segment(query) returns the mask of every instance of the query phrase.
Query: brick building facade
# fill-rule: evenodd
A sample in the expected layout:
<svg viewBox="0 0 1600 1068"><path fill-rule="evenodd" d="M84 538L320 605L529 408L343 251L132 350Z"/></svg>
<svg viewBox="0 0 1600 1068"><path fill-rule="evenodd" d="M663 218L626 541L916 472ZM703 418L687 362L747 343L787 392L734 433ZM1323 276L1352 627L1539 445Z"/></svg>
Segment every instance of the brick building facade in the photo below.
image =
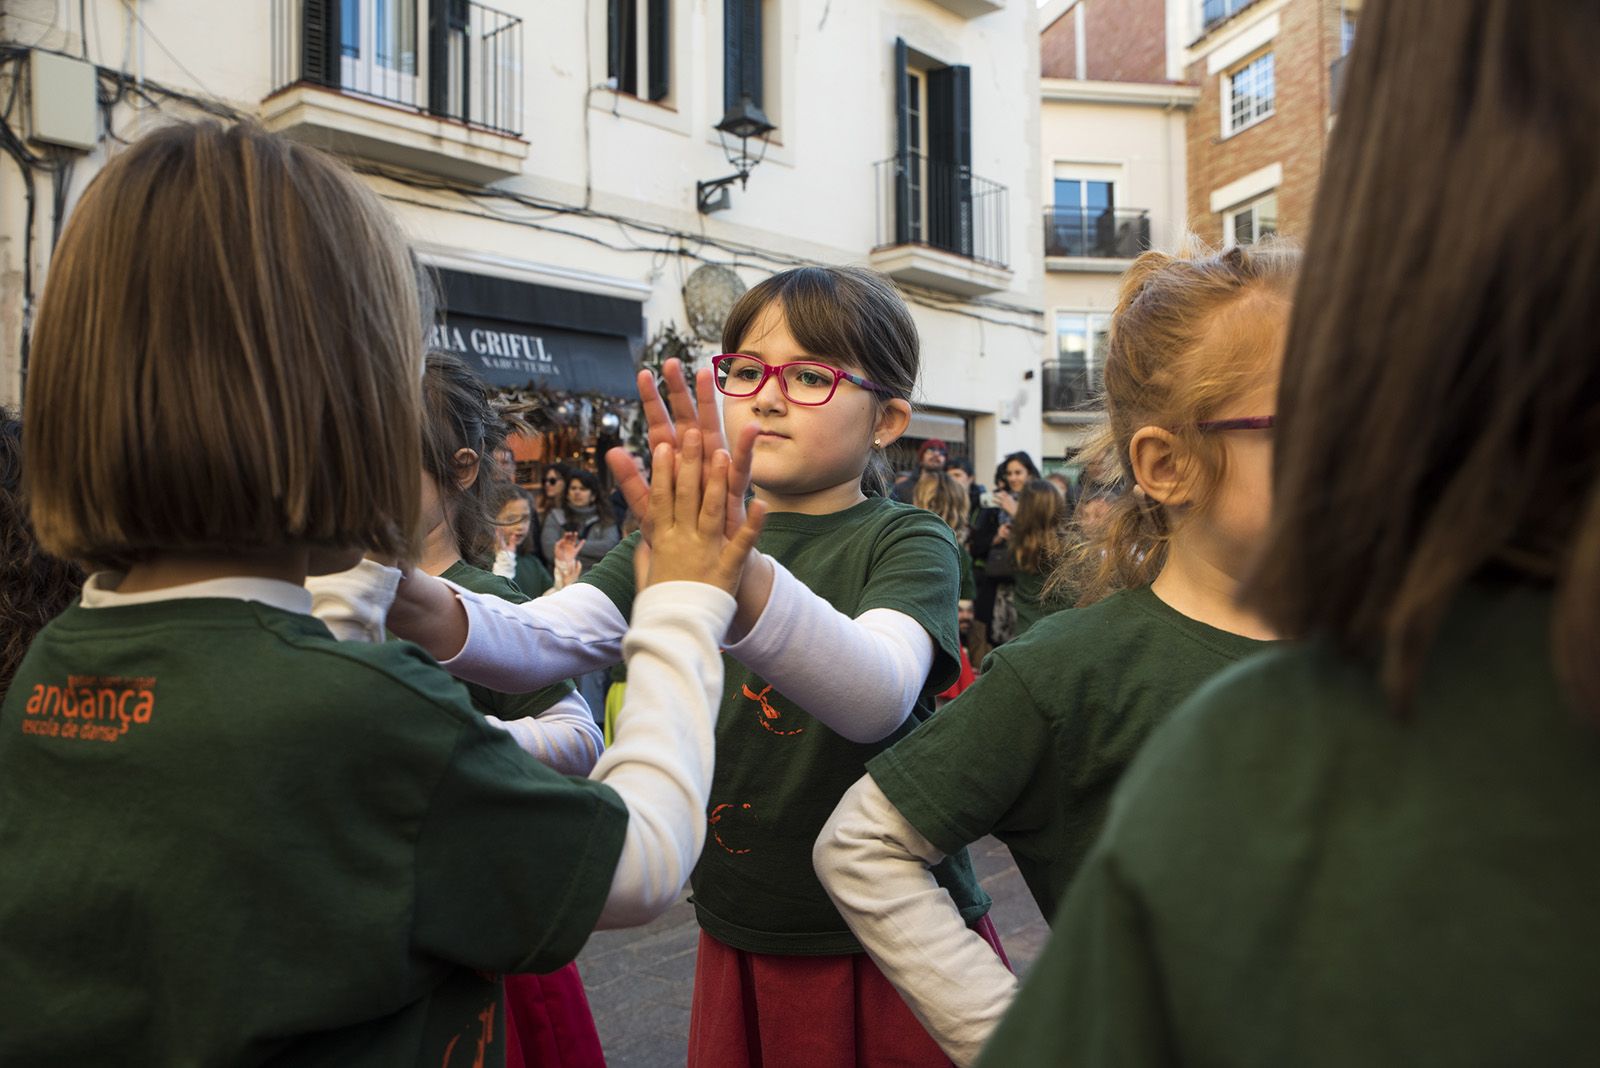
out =
<svg viewBox="0 0 1600 1068"><path fill-rule="evenodd" d="M1172 0L1201 27L1183 48L1184 79L1201 90L1188 125L1188 199L1190 228L1212 243L1243 242L1270 230L1302 238L1308 232L1333 110L1331 72L1348 48L1359 0L1211 0ZM1206 12L1222 16L1206 27Z"/></svg>
<svg viewBox="0 0 1600 1068"><path fill-rule="evenodd" d="M1044 78L1193 86L1200 94L1187 119L1187 227L1215 245L1248 240L1268 231L1303 237L1308 230L1334 108L1334 73L1352 38L1361 0L1057 0L1047 7L1041 39L1041 72Z"/></svg>

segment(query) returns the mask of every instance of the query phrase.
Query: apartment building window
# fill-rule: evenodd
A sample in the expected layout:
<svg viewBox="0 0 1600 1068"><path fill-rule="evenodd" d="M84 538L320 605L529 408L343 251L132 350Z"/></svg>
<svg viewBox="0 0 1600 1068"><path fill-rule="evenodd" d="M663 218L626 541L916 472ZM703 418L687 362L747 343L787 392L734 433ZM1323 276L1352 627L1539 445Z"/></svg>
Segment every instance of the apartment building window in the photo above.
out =
<svg viewBox="0 0 1600 1068"><path fill-rule="evenodd" d="M1110 315L1098 313L1069 311L1056 313L1056 359L1054 368L1047 367L1045 410L1063 412L1083 409L1095 402L1103 390L1103 374L1109 339Z"/></svg>
<svg viewBox="0 0 1600 1068"><path fill-rule="evenodd" d="M1275 110L1275 66L1274 53L1267 52L1225 76L1224 135L1232 135L1271 116Z"/></svg>
<svg viewBox="0 0 1600 1068"><path fill-rule="evenodd" d="M903 39L895 42L896 85L895 244L926 244L968 257L974 254L973 188L971 134L970 67L936 64L913 56Z"/></svg>
<svg viewBox="0 0 1600 1068"><path fill-rule="evenodd" d="M670 0L607 0L608 76L616 80L617 91L650 101L663 101L670 93Z"/></svg>
<svg viewBox="0 0 1600 1068"><path fill-rule="evenodd" d="M1263 237L1277 232L1278 214L1278 199L1275 191L1243 205L1230 209L1224 213L1224 243L1229 246L1251 244Z"/></svg>
<svg viewBox="0 0 1600 1068"><path fill-rule="evenodd" d="M1201 0L1200 7L1202 31L1208 30L1229 18L1237 12L1255 2L1255 0Z"/></svg>

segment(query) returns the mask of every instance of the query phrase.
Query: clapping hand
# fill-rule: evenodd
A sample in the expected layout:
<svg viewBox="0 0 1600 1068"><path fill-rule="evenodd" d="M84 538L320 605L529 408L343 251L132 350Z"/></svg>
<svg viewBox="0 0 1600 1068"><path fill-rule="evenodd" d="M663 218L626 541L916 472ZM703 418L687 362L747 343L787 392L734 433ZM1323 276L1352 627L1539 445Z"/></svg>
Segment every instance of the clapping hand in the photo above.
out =
<svg viewBox="0 0 1600 1068"><path fill-rule="evenodd" d="M724 449L715 450L709 463L702 463L704 435L697 427L686 427L678 442L675 463L673 445L662 441L654 450L653 479L648 491L653 528L642 587L669 581L697 581L712 584L733 595L738 588L742 574L764 520L765 506L758 501L740 510L743 514L738 526L729 533L727 516L732 460Z"/></svg>
<svg viewBox="0 0 1600 1068"><path fill-rule="evenodd" d="M729 450L724 435L711 369L703 369L697 374L692 396L682 362L674 358L664 362L662 376L668 390L665 401L654 378L647 370L639 373L638 386L648 428L648 440L655 466L662 462L661 445L669 446L668 460L674 467L674 476L679 474L683 444L691 430L699 434L703 456L728 451L727 501L723 510L726 536L731 539L745 525L745 493L749 484L752 454L758 427L749 425ZM635 459L623 448L610 449L605 459L630 509L639 517L645 542L653 541L654 516L651 511L654 495ZM716 464L697 464L700 477L708 475Z"/></svg>

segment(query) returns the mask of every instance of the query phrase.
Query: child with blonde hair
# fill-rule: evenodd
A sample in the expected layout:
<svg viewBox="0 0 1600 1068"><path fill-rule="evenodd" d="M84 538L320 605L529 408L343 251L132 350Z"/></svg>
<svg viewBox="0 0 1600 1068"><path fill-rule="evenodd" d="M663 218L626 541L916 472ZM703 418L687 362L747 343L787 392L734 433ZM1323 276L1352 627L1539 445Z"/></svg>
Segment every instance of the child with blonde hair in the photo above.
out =
<svg viewBox="0 0 1600 1068"><path fill-rule="evenodd" d="M989 833L1005 841L1042 912L1049 916L1100 828L1110 791L1151 730L1206 679L1275 638L1274 630L1234 598L1267 521L1272 408L1298 255L1285 247L1142 255L1126 275L1113 321L1104 381L1108 424L1097 446L1144 492L1124 497L1100 544L1124 588L1087 607L1048 616L992 654L976 684L916 731L867 763L867 774L847 792L817 840L813 859L823 884L861 942L954 1061L969 1065L1016 992L1015 978L967 928L947 897L937 893L929 868Z"/></svg>
<svg viewBox="0 0 1600 1068"><path fill-rule="evenodd" d="M6 979L0 1005L0 1064L155 1064L500 1065L506 1056L500 972L548 972L572 960L596 924L642 923L675 901L687 872L670 846L702 835L715 700L721 689L720 639L759 517L728 538L726 454L704 463L697 433L653 489L654 551L626 640L634 681L613 748L585 781L543 767L473 708L464 689L410 644L338 641L313 614L307 576L347 568L363 551L408 557L418 549L424 320L414 262L392 218L351 173L318 152L250 125L206 122L157 129L111 159L81 197L56 249L37 320L25 424L29 509L43 549L95 567L81 598L32 643L0 710L0 934Z"/></svg>

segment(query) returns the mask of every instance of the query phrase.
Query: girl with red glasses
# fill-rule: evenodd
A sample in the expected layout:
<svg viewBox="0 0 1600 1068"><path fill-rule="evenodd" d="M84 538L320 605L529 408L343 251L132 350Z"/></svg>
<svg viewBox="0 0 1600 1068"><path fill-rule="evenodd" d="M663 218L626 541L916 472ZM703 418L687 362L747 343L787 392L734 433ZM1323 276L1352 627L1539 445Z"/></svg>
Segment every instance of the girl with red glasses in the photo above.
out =
<svg viewBox="0 0 1600 1068"><path fill-rule="evenodd" d="M701 930L688 1060L691 1065L843 1066L886 1063L943 1064L945 1057L859 944L824 892L810 859L818 830L867 760L925 721L958 672L958 553L949 528L931 513L886 499L888 466L881 453L907 428L919 365L917 329L902 299L882 277L854 268L804 268L777 275L751 288L732 310L724 330L725 353L698 376L694 402L680 366L669 361L670 413L647 374L641 381L657 472L691 441L720 452L724 421L732 444L731 524L743 514L745 480L768 517L724 642L726 670L705 833L659 859L663 893L676 893L675 873L693 867L694 903ZM527 605L510 606L416 576L406 578L387 618L394 632L417 641L463 678L508 689L529 688L616 661L636 592L634 563L650 540L652 520L643 482L629 457L608 458L644 527L586 573L576 586ZM986 897L963 850L935 864L932 878L948 893L962 919L993 940Z"/></svg>
<svg viewBox="0 0 1600 1068"><path fill-rule="evenodd" d="M1151 730L1200 684L1276 636L1258 615L1235 604L1234 593L1263 534L1269 511L1270 434L1238 424L1272 408L1298 255L1283 247L1185 255L1143 254L1126 275L1113 322L1105 375L1106 427L1090 448L1089 469L1118 470L1139 492L1122 495L1098 536L1064 564L1053 584L1080 590L1079 608L1046 616L989 656L977 682L916 731L867 763L868 774L848 790L817 841L815 859L821 881L861 942L954 1061L969 1065L1015 995L1017 980L968 926L952 899L937 892L936 866L988 833L1005 841L1042 912L1049 917L1103 822L1110 791Z"/></svg>

